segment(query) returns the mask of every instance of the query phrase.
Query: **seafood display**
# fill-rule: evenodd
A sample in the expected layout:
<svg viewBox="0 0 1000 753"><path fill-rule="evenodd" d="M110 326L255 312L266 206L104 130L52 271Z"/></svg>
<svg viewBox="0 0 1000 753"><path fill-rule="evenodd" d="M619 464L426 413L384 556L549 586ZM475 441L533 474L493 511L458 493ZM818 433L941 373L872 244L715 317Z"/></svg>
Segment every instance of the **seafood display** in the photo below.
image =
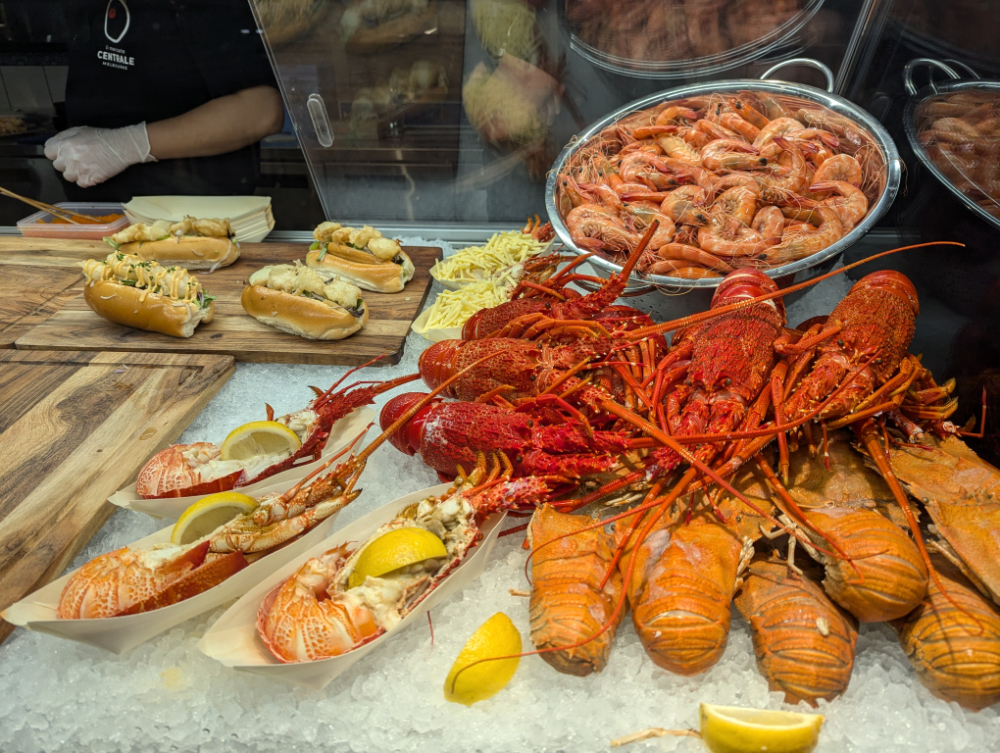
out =
<svg viewBox="0 0 1000 753"><path fill-rule="evenodd" d="M613 295L630 271L629 266L588 297L549 304L552 317L519 309L469 340L439 342L421 355L421 377L434 389L453 379L442 395L415 413L408 408L424 394L400 395L383 408L382 426L399 424L404 409L413 416L393 439L396 448L419 455L443 476L468 473L471 457L485 452L516 476L546 480L551 488L530 524L531 620L535 650L558 671L586 677L612 663L615 630L628 611L651 661L675 674L700 674L717 662L725 649L733 600L750 622L759 666L771 685L792 702L835 698L848 687L859 622L919 623L921 614L963 615L940 635L920 625L901 636L921 679L938 694L973 708L988 704L992 685L972 681L956 658L951 670L940 656L945 642L991 610L966 596L962 582L977 584L985 604L993 596L995 551L992 493L1000 473L970 452L949 420L957 408L952 382L940 385L908 351L920 305L912 282L896 271L875 272L860 279L830 314L789 329L774 281L755 270L735 270L719 285L710 311L675 322L604 329L589 302ZM569 515L575 509L616 498L614 514ZM633 264L660 230L655 222L629 252ZM951 559L965 575L942 575L928 552ZM650 339L674 329L669 348ZM992 638L979 638L984 651L1000 650ZM619 512L622 501L642 503Z"/></svg>
<svg viewBox="0 0 1000 753"><path fill-rule="evenodd" d="M886 187L887 159L870 133L845 117L806 99L758 91L742 91L729 94L708 94L665 102L625 116L576 147L555 178L555 208L576 247L618 263L637 246L642 234L655 219L660 227L637 265L637 271L683 279L720 278L737 267L773 269L817 254L846 236L863 221Z"/></svg>
<svg viewBox="0 0 1000 753"><path fill-rule="evenodd" d="M992 217L1000 218L1000 91L983 87L938 94L927 98L916 108L914 124L919 142L930 161L955 189Z"/></svg>

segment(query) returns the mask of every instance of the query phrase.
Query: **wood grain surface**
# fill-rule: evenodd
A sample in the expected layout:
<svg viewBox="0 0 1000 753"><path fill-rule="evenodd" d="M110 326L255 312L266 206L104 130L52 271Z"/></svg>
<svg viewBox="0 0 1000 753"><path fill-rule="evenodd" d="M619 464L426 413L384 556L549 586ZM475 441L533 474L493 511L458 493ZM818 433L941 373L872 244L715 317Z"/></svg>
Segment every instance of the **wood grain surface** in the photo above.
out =
<svg viewBox="0 0 1000 753"><path fill-rule="evenodd" d="M131 481L149 457L175 440L234 372L233 358L215 355L8 351L0 351L0 446L4 463L0 464L0 611L59 576L115 509L106 498ZM0 620L0 642L14 629Z"/></svg>
<svg viewBox="0 0 1000 753"><path fill-rule="evenodd" d="M82 291L82 277L77 266L79 262L99 254L108 247L100 242L33 239L8 237L0 239L0 348L13 348L15 340L35 326L43 322Z"/></svg>
<svg viewBox="0 0 1000 753"><path fill-rule="evenodd" d="M364 291L363 297L369 308L369 320L361 331L341 341L314 341L280 332L257 321L245 313L240 303L240 295L250 274L266 265L303 260L308 246L303 243L241 244L241 259L235 264L210 274L196 273L206 290L216 297L216 314L212 323L200 325L192 338L176 338L129 328L106 321L91 311L83 300L82 289L58 310L17 337L15 344L18 349L126 351L151 352L206 353L234 356L238 361L348 365L362 364L379 355L387 356L377 363L385 365L399 362L410 325L420 311L431 284L429 269L440 255L439 248L407 247L416 269L414 277L399 294L386 294Z"/></svg>

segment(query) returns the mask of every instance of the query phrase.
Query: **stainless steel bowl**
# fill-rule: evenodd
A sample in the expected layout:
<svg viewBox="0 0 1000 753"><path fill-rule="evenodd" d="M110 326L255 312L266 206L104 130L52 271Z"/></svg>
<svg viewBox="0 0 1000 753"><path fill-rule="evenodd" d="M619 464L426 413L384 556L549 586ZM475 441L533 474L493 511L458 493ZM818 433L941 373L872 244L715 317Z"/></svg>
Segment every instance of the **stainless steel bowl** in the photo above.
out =
<svg viewBox="0 0 1000 753"><path fill-rule="evenodd" d="M886 181L881 193L861 223L834 244L804 259L765 271L772 278L790 277L790 284L802 282L823 273L833 266L837 257L866 234L885 213L896 196L901 179L902 165L896 146L881 124L859 107L841 97L814 87L774 80L740 79L680 87L648 96L625 105L583 131L564 148L549 173L546 188L546 208L551 224L568 251L577 254L588 253L574 243L556 207L557 178L567 163L580 148L607 126L627 115L666 101L714 93L734 93L744 90L754 90L794 97L824 106L836 113L849 119L868 134L881 152L886 165ZM722 278L692 280L665 276L633 273L627 291L634 295L660 286L675 291L696 288L715 288ZM599 275L610 276L621 271L621 265L595 255L588 260ZM813 61L795 59L784 64L799 63L816 67ZM832 73L828 77L832 87ZM774 72L773 67L765 76Z"/></svg>
<svg viewBox="0 0 1000 753"><path fill-rule="evenodd" d="M958 80L945 84L931 83L918 92L912 81L912 70L919 64L929 64L939 68L956 80L960 75L947 65L935 60L919 58L911 61L907 64L905 74L905 84L907 91L911 96L906 105L904 112L904 124L906 135L912 149L919 160L958 201L993 227L1000 230L1000 218L991 215L955 186L952 182L931 159L919 140L916 109L923 103L934 96L961 91L974 90L1000 91L1000 81L974 80Z"/></svg>

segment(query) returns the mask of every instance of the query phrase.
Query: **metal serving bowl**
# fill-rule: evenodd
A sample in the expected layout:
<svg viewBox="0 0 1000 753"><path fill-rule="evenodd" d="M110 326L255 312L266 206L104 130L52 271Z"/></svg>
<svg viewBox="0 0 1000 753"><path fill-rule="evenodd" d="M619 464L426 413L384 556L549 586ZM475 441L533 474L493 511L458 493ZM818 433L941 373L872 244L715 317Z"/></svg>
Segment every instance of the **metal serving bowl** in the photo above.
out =
<svg viewBox="0 0 1000 753"><path fill-rule="evenodd" d="M558 211L556 204L557 180L563 169L578 151L605 128L628 115L654 106L662 102L715 93L728 94L748 90L793 97L808 103L821 105L853 122L880 151L886 167L885 180L877 200L871 205L865 218L843 238L809 257L778 267L762 271L772 278L787 278L787 284L802 282L829 270L843 251L863 237L885 213L896 196L901 178L902 164L896 146L881 124L861 108L838 96L814 87L774 80L740 79L699 84L672 89L645 97L625 105L583 131L564 148L549 173L545 194L546 208L551 224L568 251L579 255L587 252L575 244ZM648 275L633 272L625 294L637 295L659 288L667 288L674 292L686 289L715 288L723 278L698 279L692 280L659 275ZM621 271L623 266L594 254L588 261L600 276L610 276ZM781 65L803 64L824 69L831 90L833 78L826 67L809 60L789 60ZM764 73L764 78L775 71L779 65Z"/></svg>
<svg viewBox="0 0 1000 753"><path fill-rule="evenodd" d="M960 75L947 65L931 59L918 58L907 63L905 75L906 89L911 96L906 105L904 113L904 125L907 138L914 153L926 169L932 173L943 186L947 188L959 202L994 228L1000 229L1000 218L991 215L965 194L946 176L930 157L919 140L918 107L934 96L968 90L987 91L1000 91L1000 81L975 80L958 80ZM950 83L940 84L931 83L918 92L912 81L912 69L919 64L929 64L939 68L956 80Z"/></svg>

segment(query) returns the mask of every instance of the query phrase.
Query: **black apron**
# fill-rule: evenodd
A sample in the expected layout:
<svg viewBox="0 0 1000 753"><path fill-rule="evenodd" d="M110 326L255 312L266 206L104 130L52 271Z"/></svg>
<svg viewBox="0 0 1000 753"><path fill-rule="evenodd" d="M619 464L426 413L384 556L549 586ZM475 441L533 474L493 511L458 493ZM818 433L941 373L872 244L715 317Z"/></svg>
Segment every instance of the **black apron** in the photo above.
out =
<svg viewBox="0 0 1000 753"><path fill-rule="evenodd" d="M66 95L68 126L121 127L145 121L150 123L180 115L218 97L259 85L276 85L247 0L78 0L79 35L72 41ZM85 189L65 182L70 200L125 201L140 195L229 195L252 194L259 179L259 147L255 145L218 156L168 160L131 166L122 173L97 186Z"/></svg>

